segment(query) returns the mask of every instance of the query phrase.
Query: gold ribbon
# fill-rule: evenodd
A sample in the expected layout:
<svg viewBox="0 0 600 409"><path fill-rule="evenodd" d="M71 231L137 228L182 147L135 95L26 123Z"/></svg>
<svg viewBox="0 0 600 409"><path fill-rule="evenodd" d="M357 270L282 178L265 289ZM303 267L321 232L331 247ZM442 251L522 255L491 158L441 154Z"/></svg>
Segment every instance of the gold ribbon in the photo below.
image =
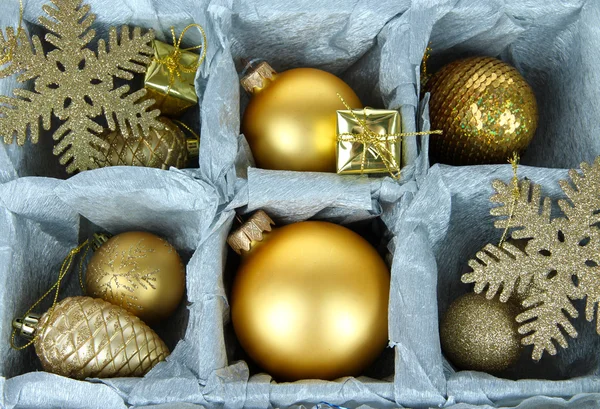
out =
<svg viewBox="0 0 600 409"><path fill-rule="evenodd" d="M514 152L512 157L507 161L512 165L513 173L513 177L511 181L512 187L512 200L511 207L509 211L509 216L502 236L499 243L499 247L502 247L507 238L510 227L510 222L514 215L516 208L517 203L520 197L519 182L517 172L520 158L517 152Z"/></svg>
<svg viewBox="0 0 600 409"><path fill-rule="evenodd" d="M389 134L380 134L376 133L369 128L365 121L357 117L340 94L338 92L338 96L344 105L351 114L354 120L360 125L362 132L357 134L353 133L346 133L338 134L337 139L338 142L356 142L364 145L361 161L361 173L364 172L367 156L368 147L372 147L381 158L392 178L396 179L400 179L400 166L397 162L392 151L387 147L387 143L392 142L397 142L407 136L414 136L436 134L442 134L441 130L426 131L420 132L399 133Z"/></svg>
<svg viewBox="0 0 600 409"><path fill-rule="evenodd" d="M4 47L0 54L0 67L12 61L14 53L17 47L18 40L18 36L19 36L22 30L22 26L24 11L23 1L19 0L20 8L20 13L19 22L16 35L12 41L10 41L8 45Z"/></svg>
<svg viewBox="0 0 600 409"><path fill-rule="evenodd" d="M196 72L206 57L207 39L204 29L199 25L194 23L189 25L183 30L178 39L177 40L174 27L171 28L174 49L172 53L163 58L154 57L153 60L157 63L165 67L169 72L169 87L166 93L168 96L173 86L176 78L181 78L181 73L192 73ZM188 30L195 27L200 31L203 39L203 43L193 47L182 49L180 48L183 38ZM202 52L198 60L195 64L188 66L184 65L181 61L182 52L195 50L202 48Z"/></svg>
<svg viewBox="0 0 600 409"><path fill-rule="evenodd" d="M90 241L87 240L77 247L71 250L65 259L59 271L59 275L57 280L44 295L41 296L27 311L24 315L24 317L30 315L37 306L48 296L54 291L54 296L52 305L48 311L49 317L46 321L46 325L50 322L56 306L61 285L64 278L70 269L76 256L84 249L86 255L90 245ZM40 330L38 329L33 339L21 346L17 346L15 341L17 334L17 329L13 329L10 342L13 349L22 350L34 344L40 333L44 331L46 327L45 327ZM82 268L82 264L85 257L83 257L79 267ZM83 289L83 283L80 277L80 283Z"/></svg>

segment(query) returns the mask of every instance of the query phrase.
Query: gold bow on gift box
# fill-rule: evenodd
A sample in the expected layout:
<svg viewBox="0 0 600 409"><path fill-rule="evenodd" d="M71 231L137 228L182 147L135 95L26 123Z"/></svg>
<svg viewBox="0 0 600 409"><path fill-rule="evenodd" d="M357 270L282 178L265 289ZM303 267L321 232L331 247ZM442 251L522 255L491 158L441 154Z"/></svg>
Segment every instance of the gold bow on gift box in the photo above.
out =
<svg viewBox="0 0 600 409"><path fill-rule="evenodd" d="M356 110L352 110L338 93L339 97L348 110L337 110L337 174L358 174L389 173L392 178L399 179L401 166L401 146L403 137L432 134L441 134L441 131L418 132L402 133L400 115L398 111L367 108Z"/></svg>
<svg viewBox="0 0 600 409"><path fill-rule="evenodd" d="M148 92L148 97L156 100L155 108L159 108L164 115L178 115L184 110L198 103L198 99L195 89L195 78L196 72L206 57L206 46L207 42L206 35L202 27L197 24L189 24L182 32L178 40L172 27L173 46L156 40L153 41L154 57L146 73L144 85ZM201 33L204 43L193 47L182 49L181 44L186 32L192 28L197 28ZM202 48L201 56L190 51Z"/></svg>

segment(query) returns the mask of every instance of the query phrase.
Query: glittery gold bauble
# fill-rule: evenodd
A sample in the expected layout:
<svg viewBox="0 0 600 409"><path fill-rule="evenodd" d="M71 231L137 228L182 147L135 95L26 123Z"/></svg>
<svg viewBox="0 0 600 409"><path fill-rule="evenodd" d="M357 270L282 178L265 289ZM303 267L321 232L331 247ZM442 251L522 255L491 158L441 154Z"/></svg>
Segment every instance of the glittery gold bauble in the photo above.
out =
<svg viewBox="0 0 600 409"><path fill-rule="evenodd" d="M521 351L521 346L516 317L519 311L517 307L510 303L503 303L496 299L488 300L484 296L473 293L469 293L452 302L441 324L440 333L442 348L447 358L458 367L462 369L490 372L502 371L513 365L518 361Z"/></svg>
<svg viewBox="0 0 600 409"><path fill-rule="evenodd" d="M139 166L166 169L172 167L185 168L188 158L188 147L186 137L182 130L174 123L165 116L158 119L165 125L163 130L151 129L148 135L137 138L127 138L118 128L115 132L108 130L102 135L102 139L109 143L109 147L101 151L100 158L98 163L100 167L111 166Z"/></svg>
<svg viewBox="0 0 600 409"><path fill-rule="evenodd" d="M277 73L264 61L242 79L242 86L253 95L245 111L242 121L242 131L247 139L258 167L268 169L304 171L336 172L336 111L346 109L337 94L341 95L351 108L362 108L362 104L352 89L344 82L334 75L321 70L309 68L299 68Z"/></svg>
<svg viewBox="0 0 600 409"><path fill-rule="evenodd" d="M88 264L85 281L87 293L91 296L100 298L124 308L149 323L155 322L169 317L175 310L181 301L185 288L185 268L175 248L165 240L153 234L145 232L127 232L112 237L95 251Z"/></svg>
<svg viewBox="0 0 600 409"><path fill-rule="evenodd" d="M267 215L259 211L239 230L231 235L229 242L242 256L241 264L234 280L231 298L231 309L233 326L242 347L254 361L277 380L288 381L303 379L319 379L332 380L340 377L359 375L382 351L388 342L387 317L390 276L387 266L374 248L360 236L348 229L328 222L310 221L291 224L271 231L270 222Z"/></svg>
<svg viewBox="0 0 600 409"><path fill-rule="evenodd" d="M489 57L477 57L459 60L446 65L427 82L426 91L431 92L430 107L431 128L442 130L443 134L430 137L430 149L435 159L443 163L458 165L493 163L504 163L515 152L521 152L527 147L534 135L537 126L538 116L535 96L531 88L515 68L497 59Z"/></svg>
<svg viewBox="0 0 600 409"><path fill-rule="evenodd" d="M164 360L169 354L168 348L155 332L139 319L122 308L99 299L87 297L71 297L63 300L57 304L52 313L46 312L40 319L36 329L35 349L45 371L77 379L134 376L143 376L159 362Z"/></svg>

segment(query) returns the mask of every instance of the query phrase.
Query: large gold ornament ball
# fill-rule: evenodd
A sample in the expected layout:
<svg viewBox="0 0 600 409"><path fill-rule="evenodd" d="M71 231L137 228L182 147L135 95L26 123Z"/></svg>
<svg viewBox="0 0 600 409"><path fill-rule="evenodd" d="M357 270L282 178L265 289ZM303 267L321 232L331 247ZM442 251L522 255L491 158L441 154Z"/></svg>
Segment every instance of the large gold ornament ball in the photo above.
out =
<svg viewBox="0 0 600 409"><path fill-rule="evenodd" d="M292 224L276 229L244 256L234 281L231 299L232 319L235 331L243 348L254 361L278 381L290 381L305 379L318 379L331 380L345 376L359 375L382 351L388 342L387 317L390 277L388 268L374 248L364 239L350 230L332 223L311 221Z"/></svg>
<svg viewBox="0 0 600 409"><path fill-rule="evenodd" d="M475 57L455 61L445 66L427 82L426 91L431 93L430 105L431 129L443 130L443 135L433 135L430 139L430 148L434 158L440 162L455 165L463 165L493 163L505 163L514 152L523 152L534 136L538 120L537 103L532 89L515 68L497 59L489 57Z"/></svg>
<svg viewBox="0 0 600 409"><path fill-rule="evenodd" d="M254 93L245 111L242 121L242 131L247 139L258 167L267 169L302 171L336 172L336 111L346 109L337 95L338 92L352 108L362 108L363 106L355 92L343 81L334 75L318 69L306 68L297 68L276 74L275 78L264 88Z"/></svg>
<svg viewBox="0 0 600 409"><path fill-rule="evenodd" d="M518 360L522 350L518 328L518 324L515 319L519 312L516 306L509 302L503 303L496 299L489 300L479 294L469 293L452 302L441 324L440 333L442 348L447 358L459 368L469 370L476 370L488 372L496 372L504 370L515 364Z"/></svg>
<svg viewBox="0 0 600 409"><path fill-rule="evenodd" d="M175 248L165 240L149 232L125 232L111 238L97 249L91 258L87 268L85 283L88 295L99 298L122 307L149 323L160 321L170 316L182 300L185 289L185 268Z"/></svg>

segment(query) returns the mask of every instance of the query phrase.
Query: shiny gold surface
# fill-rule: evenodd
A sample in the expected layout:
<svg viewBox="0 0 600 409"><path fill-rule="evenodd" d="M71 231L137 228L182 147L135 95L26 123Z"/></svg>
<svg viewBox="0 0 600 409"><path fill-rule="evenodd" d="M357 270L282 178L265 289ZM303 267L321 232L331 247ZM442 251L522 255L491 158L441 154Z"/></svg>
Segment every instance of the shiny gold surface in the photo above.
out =
<svg viewBox="0 0 600 409"><path fill-rule="evenodd" d="M265 232L270 232L274 223L267 213L261 210L258 210L241 226L229 235L227 242L236 253L240 254L251 250L253 244L258 241L262 241L264 236Z"/></svg>
<svg viewBox="0 0 600 409"><path fill-rule="evenodd" d="M335 379L343 376L358 375L381 353L388 341L387 316L390 276L387 266L372 246L361 237L348 229L328 222L308 221L273 229L272 233L265 233L263 241L255 242L251 250L243 255L241 264L234 281L231 297L232 319L235 331L244 350L267 372L280 381L306 379Z"/></svg>
<svg viewBox="0 0 600 409"><path fill-rule="evenodd" d="M469 293L452 302L442 322L440 329L441 342L444 353L449 360L461 369L494 372L506 369L517 362L521 353L520 337L518 331L518 325L515 319L519 311L513 304L501 302L497 299L487 300L484 296L473 293Z"/></svg>
<svg viewBox="0 0 600 409"><path fill-rule="evenodd" d="M150 64L145 75L144 86L148 91L147 98L155 99L156 103L152 107L160 109L162 114L167 115L179 115L186 109L198 103L198 98L195 88L195 80L196 72L188 72L179 70L177 75L172 75L167 65L157 62L170 56L174 50L173 46L154 39L153 46L155 59ZM179 56L181 65L186 66L193 66L198 62L199 56L197 53L182 50Z"/></svg>
<svg viewBox="0 0 600 409"><path fill-rule="evenodd" d="M70 297L59 302L52 313L46 312L39 321L35 349L45 371L77 379L92 377L100 378L130 376L142 376L159 362L164 360L169 354L169 350L157 334L139 319L122 308L101 300L88 297Z"/></svg>
<svg viewBox="0 0 600 409"><path fill-rule="evenodd" d="M354 110L354 117L348 110L337 111L337 135L363 133L362 126L356 121L355 116L360 119L377 135L382 135L380 140L367 146L363 143L354 141L338 140L337 147L337 174L358 174L389 173L391 164L396 169L401 169L401 151L402 139L397 137L388 137L387 135L399 134L401 130L401 123L399 111L366 108L362 110Z"/></svg>
<svg viewBox="0 0 600 409"><path fill-rule="evenodd" d="M169 317L177 307L183 297L185 288L185 268L176 250L165 240L148 232L127 232L112 237L94 253L88 265L85 280L87 293L91 296L100 298L124 308L149 323L158 321Z"/></svg>
<svg viewBox="0 0 600 409"><path fill-rule="evenodd" d="M352 89L344 82L334 75L321 70L309 68L298 68L279 73L262 89L256 89L244 113L242 121L242 130L249 143L258 167L267 169L336 172L336 111L346 109L336 94L341 95L352 108L362 108L362 104Z"/></svg>
<svg viewBox="0 0 600 409"><path fill-rule="evenodd" d="M430 106L431 128L443 130L443 135L430 137L430 148L434 158L443 163L458 165L493 163L504 163L515 151L520 153L526 148L533 137L537 126L538 116L535 96L531 88L515 68L497 59L489 57L475 57L455 61L445 66L427 82L426 91L431 93Z"/></svg>
<svg viewBox="0 0 600 409"><path fill-rule="evenodd" d="M186 136L180 128L166 117L158 117L164 125L164 130L150 129L149 134L138 139L126 138L119 129L105 132L101 137L109 144L108 148L102 150L98 163L100 167L111 166L140 166L167 169L171 167L185 168L188 157Z"/></svg>

